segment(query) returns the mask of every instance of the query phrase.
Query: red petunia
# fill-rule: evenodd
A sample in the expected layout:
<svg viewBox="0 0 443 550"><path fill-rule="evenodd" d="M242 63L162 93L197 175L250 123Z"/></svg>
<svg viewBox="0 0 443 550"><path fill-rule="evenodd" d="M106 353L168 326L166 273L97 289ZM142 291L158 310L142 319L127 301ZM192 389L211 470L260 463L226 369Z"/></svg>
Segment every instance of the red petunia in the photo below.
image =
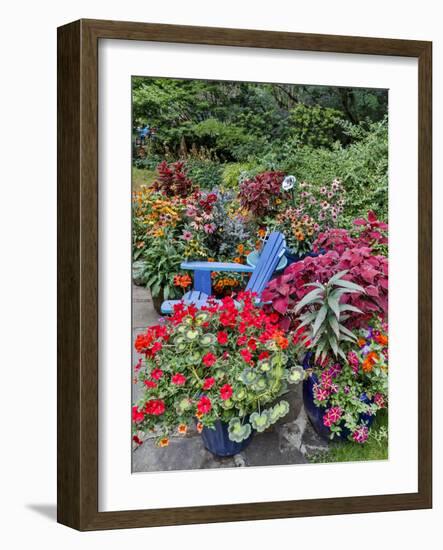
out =
<svg viewBox="0 0 443 550"><path fill-rule="evenodd" d="M202 360L205 366L209 367L213 365L216 362L217 358L215 355L209 352L203 356Z"/></svg>
<svg viewBox="0 0 443 550"><path fill-rule="evenodd" d="M163 400L157 399L152 399L145 403L145 410L146 414L150 414L153 415L158 416L163 414L165 410L165 405Z"/></svg>
<svg viewBox="0 0 443 550"><path fill-rule="evenodd" d="M151 377L156 380L158 380L163 376L163 372L162 370L158 368L154 368L151 373Z"/></svg>
<svg viewBox="0 0 443 550"><path fill-rule="evenodd" d="M149 388L153 388L157 387L157 383L151 380L144 380L144 385Z"/></svg>
<svg viewBox="0 0 443 550"><path fill-rule="evenodd" d="M203 387L204 390L208 390L212 388L212 387L215 383L215 378L211 377L204 379Z"/></svg>
<svg viewBox="0 0 443 550"><path fill-rule="evenodd" d="M134 435L132 439L133 439L133 440L137 445L141 445L143 443L141 439L136 435Z"/></svg>
<svg viewBox="0 0 443 550"><path fill-rule="evenodd" d="M217 340L219 344L224 345L228 342L228 334L225 332L221 331L217 333Z"/></svg>
<svg viewBox="0 0 443 550"><path fill-rule="evenodd" d="M144 419L144 413L143 411L139 411L137 406L133 406L132 409L132 419L135 423L139 423L140 422Z"/></svg>
<svg viewBox="0 0 443 550"><path fill-rule="evenodd" d="M228 385L230 384L225 384L225 385L221 387L220 392L221 399L226 400L230 399L231 395L232 397L233 391L232 386Z"/></svg>
<svg viewBox="0 0 443 550"><path fill-rule="evenodd" d="M271 354L267 351L264 351L259 354L258 359L261 360L268 358L270 355Z"/></svg>
<svg viewBox="0 0 443 550"><path fill-rule="evenodd" d="M199 401L197 405L198 412L204 414L206 414L210 411L212 406L209 398L205 396L202 396Z"/></svg>
<svg viewBox="0 0 443 550"><path fill-rule="evenodd" d="M179 373L175 374L174 374L171 379L172 384L178 385L182 385L185 384L186 380L186 378L183 374Z"/></svg>
<svg viewBox="0 0 443 550"><path fill-rule="evenodd" d="M244 348L240 350L240 353L245 361L249 363L250 362L252 358L252 354L251 353L248 349Z"/></svg>

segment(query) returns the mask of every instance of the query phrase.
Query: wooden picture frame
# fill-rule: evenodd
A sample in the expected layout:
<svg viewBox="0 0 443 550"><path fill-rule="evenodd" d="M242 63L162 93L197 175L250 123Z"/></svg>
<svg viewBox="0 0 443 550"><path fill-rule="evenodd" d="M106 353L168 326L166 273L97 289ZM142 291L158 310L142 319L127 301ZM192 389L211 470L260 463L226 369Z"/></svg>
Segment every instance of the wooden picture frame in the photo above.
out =
<svg viewBox="0 0 443 550"><path fill-rule="evenodd" d="M432 206L432 113L431 100L432 46L431 42L372 38L321 35L94 20L80 20L58 28L58 522L80 530L91 530L279 518L428 508L432 506L432 446L431 399L432 385L431 362ZM245 47L410 57L418 58L419 111L418 130L419 139L418 194L419 236L418 258L419 272L418 453L418 492L414 493L193 507L107 512L98 512L98 245L98 43L100 39L115 39Z"/></svg>

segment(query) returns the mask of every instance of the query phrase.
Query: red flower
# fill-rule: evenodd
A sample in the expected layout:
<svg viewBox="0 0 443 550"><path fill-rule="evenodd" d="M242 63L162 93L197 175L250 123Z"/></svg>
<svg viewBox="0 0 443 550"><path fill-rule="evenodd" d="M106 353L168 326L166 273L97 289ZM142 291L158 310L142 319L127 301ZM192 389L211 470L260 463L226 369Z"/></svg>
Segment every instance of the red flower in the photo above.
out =
<svg viewBox="0 0 443 550"><path fill-rule="evenodd" d="M252 339L249 339L248 344L247 344L250 350L255 351L257 347L256 340L254 338L250 338Z"/></svg>
<svg viewBox="0 0 443 550"><path fill-rule="evenodd" d="M216 362L217 358L215 355L209 352L210 353L205 354L202 359L204 364L209 367L213 365Z"/></svg>
<svg viewBox="0 0 443 550"><path fill-rule="evenodd" d="M227 400L232 396L233 392L232 388L229 384L225 384L225 385L221 387L220 392L221 399L226 400Z"/></svg>
<svg viewBox="0 0 443 550"><path fill-rule="evenodd" d="M225 332L221 331L217 333L217 339L219 344L224 345L228 342L228 334Z"/></svg>
<svg viewBox="0 0 443 550"><path fill-rule="evenodd" d="M249 363L250 362L252 358L252 354L251 353L248 349L244 348L240 350L240 353L245 361Z"/></svg>
<svg viewBox="0 0 443 550"><path fill-rule="evenodd" d="M161 351L162 347L163 347L161 343L159 342L155 342L150 350L149 350L152 355L154 355L159 351Z"/></svg>
<svg viewBox="0 0 443 550"><path fill-rule="evenodd" d="M135 423L139 423L140 422L144 419L144 413L143 411L139 411L137 406L133 406L132 409L132 419Z"/></svg>
<svg viewBox="0 0 443 550"><path fill-rule="evenodd" d="M156 380L158 380L163 376L163 372L162 370L158 368L154 368L151 373L151 377Z"/></svg>
<svg viewBox="0 0 443 550"><path fill-rule="evenodd" d="M198 412L205 414L209 412L210 411L212 406L209 398L205 396L202 396L199 401L197 405Z"/></svg>
<svg viewBox="0 0 443 550"><path fill-rule="evenodd" d="M144 385L149 388L153 388L157 387L157 383L153 381L149 380L144 380Z"/></svg>
<svg viewBox="0 0 443 550"><path fill-rule="evenodd" d="M132 439L133 439L133 440L136 444L140 445L142 444L142 440L136 435L134 435Z"/></svg>
<svg viewBox="0 0 443 550"><path fill-rule="evenodd" d="M237 345L241 346L245 344L246 344L247 340L248 340L247 336L243 335L244 336L240 336L237 340Z"/></svg>
<svg viewBox="0 0 443 550"><path fill-rule="evenodd" d="M186 380L186 377L182 374L178 373L174 375L173 375L171 379L172 384L178 385L182 385L185 384Z"/></svg>
<svg viewBox="0 0 443 550"><path fill-rule="evenodd" d="M267 351L264 351L259 354L258 359L261 360L268 358L270 355L271 354Z"/></svg>
<svg viewBox="0 0 443 550"><path fill-rule="evenodd" d="M211 377L204 379L203 387L204 390L208 390L212 388L212 387L215 383L215 378Z"/></svg>
<svg viewBox="0 0 443 550"><path fill-rule="evenodd" d="M149 414L153 415L158 416L163 414L165 410L165 405L163 400L157 399L153 399L146 402L145 409L146 414Z"/></svg>

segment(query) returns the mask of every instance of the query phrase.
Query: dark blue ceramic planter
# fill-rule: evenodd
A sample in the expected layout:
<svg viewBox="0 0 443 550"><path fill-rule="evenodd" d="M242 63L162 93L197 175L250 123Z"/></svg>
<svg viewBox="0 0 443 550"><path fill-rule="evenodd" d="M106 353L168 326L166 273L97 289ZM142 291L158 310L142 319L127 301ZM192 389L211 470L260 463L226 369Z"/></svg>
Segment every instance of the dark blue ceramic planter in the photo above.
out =
<svg viewBox="0 0 443 550"><path fill-rule="evenodd" d="M239 443L230 440L228 433L228 424L219 420L217 420L214 425L215 429L204 427L201 433L204 445L210 452L217 456L224 457L228 457L237 454L247 447L251 440L254 432L252 431L250 436L246 439Z"/></svg>
<svg viewBox="0 0 443 550"><path fill-rule="evenodd" d="M312 252L306 253L301 255L295 254L292 253L288 250L285 251L285 256L287 259L287 265L290 265L294 263L302 260L306 258L307 257L316 257L320 255L322 255L326 253L326 249L321 249L318 253Z"/></svg>
<svg viewBox="0 0 443 550"><path fill-rule="evenodd" d="M325 407L318 407L314 402L314 385L318 383L318 379L315 373L311 373L303 383L303 401L306 412L317 433L322 437L329 440L330 440L331 430L323 424L323 416L325 413ZM373 422L374 418L374 415L361 414L359 418L360 422L364 422L369 428ZM350 431L342 425L342 430L339 435L334 437L335 440L347 440L350 433ZM304 357L303 366L304 370L310 369L311 365L312 352L308 352ZM364 403L370 403L370 401L366 394L363 393L360 398Z"/></svg>

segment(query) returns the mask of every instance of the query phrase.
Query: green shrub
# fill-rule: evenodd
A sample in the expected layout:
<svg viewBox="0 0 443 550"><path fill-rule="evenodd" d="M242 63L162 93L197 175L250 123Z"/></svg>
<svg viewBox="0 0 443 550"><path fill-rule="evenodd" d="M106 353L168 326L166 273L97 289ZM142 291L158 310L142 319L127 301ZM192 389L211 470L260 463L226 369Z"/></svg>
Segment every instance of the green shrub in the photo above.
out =
<svg viewBox="0 0 443 550"><path fill-rule="evenodd" d="M323 147L332 148L335 141L343 139L343 132L339 122L343 119L343 115L339 110L317 106L308 106L303 104L299 104L290 111L290 121L291 123L289 131L292 138L307 146L314 147Z"/></svg>
<svg viewBox="0 0 443 550"><path fill-rule="evenodd" d="M227 163L223 165L222 180L224 186L229 189L238 189L240 182L245 179L252 178L260 172L265 170L265 168L252 162L247 162L243 163Z"/></svg>
<svg viewBox="0 0 443 550"><path fill-rule="evenodd" d="M353 136L354 142L346 148L338 144L331 150L323 148L301 147L287 147L292 150L283 158L278 159L278 166L287 173L295 175L299 181L305 181L322 186L336 178L340 179L345 187L347 198L343 219L345 227L350 227L353 219L370 210L374 210L380 220L386 221L388 214L388 127L387 118L382 121L370 125L366 129L362 127L344 126L344 130Z"/></svg>
<svg viewBox="0 0 443 550"><path fill-rule="evenodd" d="M221 164L210 160L192 159L191 158L185 161L185 165L188 176L191 180L202 188L207 189L211 189L215 187L219 187L222 183L222 172L223 168Z"/></svg>

